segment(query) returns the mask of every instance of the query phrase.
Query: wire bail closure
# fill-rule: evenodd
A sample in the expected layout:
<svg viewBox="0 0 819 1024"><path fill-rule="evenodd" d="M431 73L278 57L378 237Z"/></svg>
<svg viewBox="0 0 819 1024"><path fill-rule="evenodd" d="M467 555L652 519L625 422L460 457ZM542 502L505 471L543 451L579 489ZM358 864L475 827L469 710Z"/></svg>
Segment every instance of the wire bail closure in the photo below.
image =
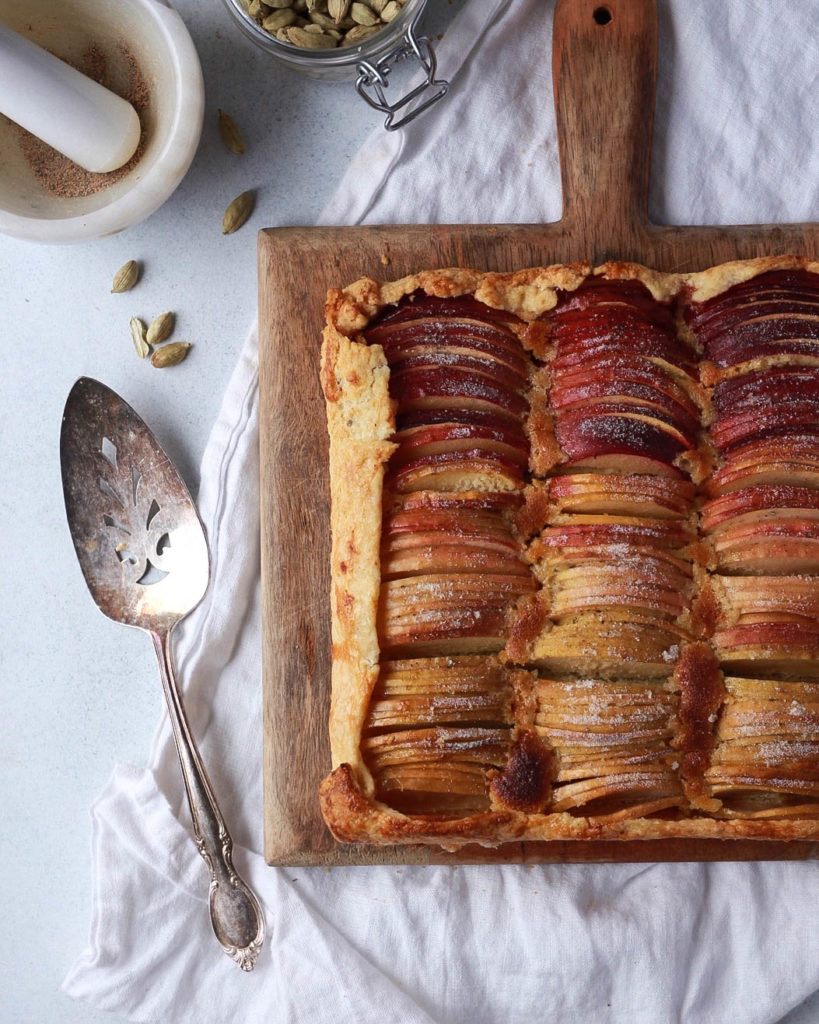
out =
<svg viewBox="0 0 819 1024"><path fill-rule="evenodd" d="M435 54L428 36L417 37L415 32L421 13L420 11L407 29L401 44L374 63L362 59L356 66L358 74L355 84L357 92L372 107L387 114L384 124L386 131L394 131L409 123L443 97L449 90L449 81L435 78L437 63ZM426 72L426 80L392 104L388 102L385 92L389 85L388 77L394 64L416 58ZM431 93L423 102L413 105L418 98L431 89ZM396 117L407 107L411 108L401 117Z"/></svg>

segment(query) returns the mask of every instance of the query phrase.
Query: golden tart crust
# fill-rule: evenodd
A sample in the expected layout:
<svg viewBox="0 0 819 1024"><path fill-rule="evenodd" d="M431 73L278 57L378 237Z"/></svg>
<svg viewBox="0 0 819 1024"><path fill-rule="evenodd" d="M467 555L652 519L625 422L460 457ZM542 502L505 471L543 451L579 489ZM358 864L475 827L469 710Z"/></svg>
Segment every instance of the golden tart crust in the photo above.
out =
<svg viewBox="0 0 819 1024"><path fill-rule="evenodd" d="M553 622L548 616L557 605L553 589L522 598L511 612L505 656L525 665L510 672L513 711L505 766L487 771L487 805L476 812L427 814L401 810L380 798L365 750L369 713L385 656L379 636L379 597L382 589L382 544L389 487L384 491L390 458L399 446L396 441L396 400L390 396L390 365L380 344L366 342L365 333L383 311L421 295L444 299L468 297L509 315L509 324L540 364L556 359L552 328L546 325L562 299L596 281L638 283L663 307L703 303L770 271L819 272L819 263L790 256L733 262L692 275L663 274L634 263L614 262L595 268L584 263L533 268L511 274L483 273L466 269L426 271L383 283L367 277L328 294L321 367L330 438L333 669L330 726L333 769L320 787L320 803L328 827L341 842L435 844L451 851L469 843L493 846L517 840L645 840L658 838L810 839L819 837L819 823L809 798L793 811L746 813L732 808L717 794L730 792L731 781L746 773L751 785L764 785L774 772L731 767L743 758L734 732L723 736L717 720L753 722L754 708L778 708L778 723L784 722L789 682L764 681L764 664L755 663L756 687L749 698L741 678L726 688L711 638L719 627L717 611L710 607L724 591L719 583L711 588L707 573L718 568L712 539L661 542L660 561L673 582L683 562L690 564L689 607L675 619L673 607L594 611L603 627L596 627L581 603L587 598L568 567L548 562L536 573L559 593L565 606L578 610ZM608 809L604 814L582 813L582 783L572 781L578 751L561 746L560 700L572 711L572 643L585 660L579 668L594 670L598 721L615 721L618 700L617 660L645 649L645 662L628 671L625 689L665 678L669 740L652 768L646 770L645 816ZM510 512L509 529L518 537L522 551L541 552L567 524L573 529L612 528L610 512L578 516L571 503L630 502L641 474L631 471L615 487L616 459L601 472L593 457L572 470L571 458L555 439L548 389L555 384L552 369L533 369L529 397L532 414L540 407L541 449L518 512ZM653 515L675 514L681 523L697 519L692 495L723 455L715 455L708 431L712 419L710 379L701 384L668 366L668 388L697 404L702 428L693 449L647 484ZM680 337L691 349L691 358L706 366L696 331L675 314ZM573 811L555 810L555 787L568 796L580 788L580 801ZM817 699L813 682L795 683L802 707ZM623 775L615 772L599 783L602 797L616 793ZM609 646L588 658L588 636L604 633ZM558 704L544 709L537 701L538 685ZM629 758L615 744L613 757L621 774ZM612 574L596 570L606 588L617 586ZM569 683L549 682L555 669ZM561 460L572 476L559 476ZM569 650L568 661L555 652Z"/></svg>

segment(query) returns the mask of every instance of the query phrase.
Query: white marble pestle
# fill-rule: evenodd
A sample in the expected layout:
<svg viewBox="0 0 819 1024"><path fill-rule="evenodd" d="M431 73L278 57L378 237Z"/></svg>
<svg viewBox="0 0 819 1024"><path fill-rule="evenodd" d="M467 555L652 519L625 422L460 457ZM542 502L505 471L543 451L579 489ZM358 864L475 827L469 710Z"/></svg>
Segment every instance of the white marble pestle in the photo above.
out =
<svg viewBox="0 0 819 1024"><path fill-rule="evenodd" d="M0 24L0 112L87 170L94 172L108 172L119 168L129 160L139 144L141 128L138 116L132 105L27 39Z"/></svg>

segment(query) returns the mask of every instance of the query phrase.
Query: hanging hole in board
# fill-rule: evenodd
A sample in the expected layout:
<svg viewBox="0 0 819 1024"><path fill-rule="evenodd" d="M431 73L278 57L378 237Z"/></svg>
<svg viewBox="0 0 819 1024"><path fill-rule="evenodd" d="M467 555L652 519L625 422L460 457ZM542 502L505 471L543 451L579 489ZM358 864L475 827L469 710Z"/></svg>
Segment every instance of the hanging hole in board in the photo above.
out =
<svg viewBox="0 0 819 1024"><path fill-rule="evenodd" d="M602 6L595 9L593 13L593 18L596 23L601 26L605 26L611 22L612 18L610 10L606 6Z"/></svg>

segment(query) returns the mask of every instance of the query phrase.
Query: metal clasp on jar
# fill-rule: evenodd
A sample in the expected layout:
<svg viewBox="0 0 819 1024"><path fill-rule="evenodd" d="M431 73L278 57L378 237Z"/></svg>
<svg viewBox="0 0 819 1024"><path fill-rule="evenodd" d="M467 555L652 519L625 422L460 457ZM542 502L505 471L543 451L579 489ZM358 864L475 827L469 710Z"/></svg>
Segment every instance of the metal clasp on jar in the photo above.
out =
<svg viewBox="0 0 819 1024"><path fill-rule="evenodd" d="M386 131L394 131L410 122L443 97L449 89L449 83L445 80L435 78L437 64L435 54L429 38L416 36L416 30L424 5L408 27L400 44L374 63L364 60L359 61L356 66L358 74L355 85L358 92L370 106L387 114L384 124ZM392 104L387 101L385 91L389 84L388 77L394 64L416 58L426 73L426 80ZM414 102L426 94L422 102ZM402 117L397 116L406 110Z"/></svg>

